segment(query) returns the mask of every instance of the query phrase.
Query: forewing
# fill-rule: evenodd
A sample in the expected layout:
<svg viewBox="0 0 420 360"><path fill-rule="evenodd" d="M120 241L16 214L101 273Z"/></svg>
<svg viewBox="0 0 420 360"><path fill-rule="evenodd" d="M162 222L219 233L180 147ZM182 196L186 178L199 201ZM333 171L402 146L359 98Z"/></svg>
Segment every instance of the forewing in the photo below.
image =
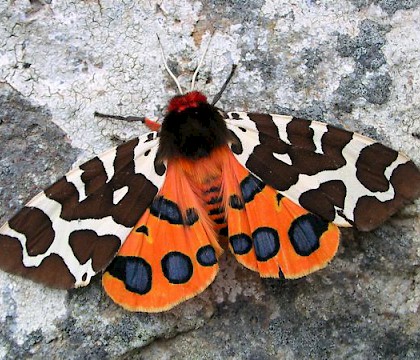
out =
<svg viewBox="0 0 420 360"><path fill-rule="evenodd" d="M155 160L158 146L158 133L151 132L107 151L74 169L54 184L30 200L22 210L0 228L0 268L8 272L24 276L52 287L69 288L87 285L93 275L104 269L113 259L132 228L147 208L163 182L166 166L157 164Z"/></svg>
<svg viewBox="0 0 420 360"><path fill-rule="evenodd" d="M105 290L116 303L131 311L157 312L167 310L203 291L214 279L218 271L217 258L222 252L206 212L201 201L193 191L189 182L180 168L169 160L165 183L147 210L135 226L114 260L104 273L102 282Z"/></svg>
<svg viewBox="0 0 420 360"><path fill-rule="evenodd" d="M354 226L361 230L368 231L378 226L394 213L405 203L418 197L420 192L420 173L414 164L404 155L361 135L318 122L299 119L289 116L247 113L228 113L226 121L234 139L231 145L232 150L239 161L255 175L304 208L340 226Z"/></svg>

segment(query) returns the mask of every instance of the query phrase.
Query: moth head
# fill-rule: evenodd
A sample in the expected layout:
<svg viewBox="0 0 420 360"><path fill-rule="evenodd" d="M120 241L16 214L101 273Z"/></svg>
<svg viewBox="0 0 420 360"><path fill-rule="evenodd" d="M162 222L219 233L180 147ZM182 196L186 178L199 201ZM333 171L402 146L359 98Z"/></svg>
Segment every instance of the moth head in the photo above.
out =
<svg viewBox="0 0 420 360"><path fill-rule="evenodd" d="M184 95L179 95L172 98L169 103L168 108L168 112L174 111L178 113L188 108L195 108L202 104L207 104L207 97L198 91L191 91Z"/></svg>

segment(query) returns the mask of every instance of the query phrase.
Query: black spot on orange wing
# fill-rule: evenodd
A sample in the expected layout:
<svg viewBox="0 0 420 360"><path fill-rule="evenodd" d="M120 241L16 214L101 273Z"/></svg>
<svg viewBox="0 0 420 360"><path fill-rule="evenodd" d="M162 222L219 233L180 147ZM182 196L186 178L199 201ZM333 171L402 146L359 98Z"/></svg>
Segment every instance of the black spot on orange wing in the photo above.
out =
<svg viewBox="0 0 420 360"><path fill-rule="evenodd" d="M154 197L155 198L150 206L150 213L156 217L160 219L168 221L170 224L174 224L179 225L183 224L183 220L181 211L177 204L174 202L161 196Z"/></svg>
<svg viewBox="0 0 420 360"><path fill-rule="evenodd" d="M112 276L120 280L125 284L125 288L130 291L142 295L147 293L151 290L152 282L152 269L149 263L145 260L143 258L131 256L123 257L125 256L117 256L106 270Z"/></svg>
<svg viewBox="0 0 420 360"><path fill-rule="evenodd" d="M328 228L328 222L317 216L312 214L305 214L295 219L292 223L288 233L291 243L296 253L302 256L308 256L310 255L319 248L320 244L319 240L322 235Z"/></svg>
<svg viewBox="0 0 420 360"><path fill-rule="evenodd" d="M250 174L242 180L240 184L241 192L245 203L252 201L256 195L262 191L265 186L265 184L260 180L251 174Z"/></svg>
<svg viewBox="0 0 420 360"><path fill-rule="evenodd" d="M272 228L266 227L259 227L252 233L252 237L254 245L257 261L266 261L276 256L280 249L280 243L278 234L276 230Z"/></svg>
<svg viewBox="0 0 420 360"><path fill-rule="evenodd" d="M229 241L235 254L242 255L249 253L250 250L251 252L252 246L252 241L251 237L246 234L242 233L240 234L233 235L229 237Z"/></svg>
<svg viewBox="0 0 420 360"><path fill-rule="evenodd" d="M164 275L170 283L175 284L183 284L189 281L193 274L193 267L191 259L186 255L179 252L174 251L170 252L163 257L161 261L162 270Z"/></svg>
<svg viewBox="0 0 420 360"><path fill-rule="evenodd" d="M147 226L145 225L143 225L139 227L136 230L137 233L142 233L148 236L149 234L149 230Z"/></svg>
<svg viewBox="0 0 420 360"><path fill-rule="evenodd" d="M244 204L242 200L240 199L238 195L234 194L229 197L229 206L234 209L240 210L244 208Z"/></svg>
<svg viewBox="0 0 420 360"><path fill-rule="evenodd" d="M277 193L276 195L277 205L279 205L281 201L284 197L281 193Z"/></svg>
<svg viewBox="0 0 420 360"><path fill-rule="evenodd" d="M198 250L197 253L196 257L199 264L203 266L212 266L216 264L217 262L216 254L214 248L210 245L205 245Z"/></svg>
<svg viewBox="0 0 420 360"><path fill-rule="evenodd" d="M190 208L186 210L185 225L190 226L197 222L199 219L199 217L196 209L192 208Z"/></svg>

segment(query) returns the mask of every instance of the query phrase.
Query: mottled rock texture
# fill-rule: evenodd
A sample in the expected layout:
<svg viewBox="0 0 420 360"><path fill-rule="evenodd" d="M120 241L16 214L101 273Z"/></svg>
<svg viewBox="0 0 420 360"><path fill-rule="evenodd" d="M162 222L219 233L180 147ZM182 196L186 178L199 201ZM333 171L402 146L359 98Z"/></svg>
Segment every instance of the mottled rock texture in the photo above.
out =
<svg viewBox="0 0 420 360"><path fill-rule="evenodd" d="M416 0L290 0L214 1L170 0L128 2L106 1L31 1L0 2L0 222L6 221L23 202L64 173L76 160L80 162L99 152L145 131L142 125L94 118L94 111L125 115L162 116L167 100L177 92L174 84L163 68L156 33L160 35L171 67L184 86L188 85L198 60L213 33L213 39L196 87L211 96L218 91L234 62L240 64L236 75L219 103L224 109L293 114L330 123L363 133L405 153L420 164L420 2ZM327 268L303 279L292 281L264 280L239 265L229 256L221 261L221 271L215 282L201 295L163 314L130 314L118 307L104 294L98 279L86 288L66 292L48 289L11 275L0 272L0 359L7 359L120 359L314 359L337 358L362 359L420 359L420 230L418 202L401 211L380 228L370 233L344 230L339 254Z"/></svg>

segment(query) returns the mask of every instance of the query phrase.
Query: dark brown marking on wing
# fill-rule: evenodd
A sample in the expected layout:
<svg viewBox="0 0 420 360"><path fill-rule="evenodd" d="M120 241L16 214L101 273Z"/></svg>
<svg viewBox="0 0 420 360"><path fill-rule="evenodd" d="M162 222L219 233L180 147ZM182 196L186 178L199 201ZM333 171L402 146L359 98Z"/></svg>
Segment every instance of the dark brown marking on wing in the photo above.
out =
<svg viewBox="0 0 420 360"><path fill-rule="evenodd" d="M92 259L92 267L95 272L102 270L112 261L119 249L121 244L119 238L114 235L106 235L100 236L95 232L91 230L79 230L71 233L69 237L69 243L73 251L73 252L80 264L85 264L90 259Z"/></svg>
<svg viewBox="0 0 420 360"><path fill-rule="evenodd" d="M368 189L373 192L383 192L389 190L389 182L384 173L386 169L392 162L396 160L398 156L397 152L378 143L375 143L362 149L356 163L357 170L356 175L359 181Z"/></svg>
<svg viewBox="0 0 420 360"><path fill-rule="evenodd" d="M317 189L313 189L305 192L299 197L299 203L301 206L309 211L314 212L321 216L326 220L331 221L335 219L335 207L342 208L344 207L344 202L346 194L346 188L343 182L339 180L331 180L333 181L326 182L320 185Z"/></svg>
<svg viewBox="0 0 420 360"><path fill-rule="evenodd" d="M52 227L52 224L48 216L42 211L36 208L25 207L9 221L9 226L16 231L25 235L26 237L26 250L30 256L34 256L44 254L52 244L54 240L55 233Z"/></svg>
<svg viewBox="0 0 420 360"><path fill-rule="evenodd" d="M69 289L74 287L75 279L62 259L59 255L53 254L44 259L38 267L27 267L23 265L22 258L22 248L18 239L5 235L0 235L0 246L2 250L0 253L0 267L7 272L23 276L36 282L40 282L48 286L56 288Z"/></svg>
<svg viewBox="0 0 420 360"><path fill-rule="evenodd" d="M141 215L146 209L153 199L158 189L154 184L141 174L135 174L134 161L134 149L138 143L138 139L134 139L117 147L117 153L114 162L115 173L111 180L107 182L107 175L102 162L97 157L80 166L83 171L81 178L85 185L87 198L79 202L79 193L74 185L68 181L65 177L49 188L45 192L48 197L62 204L62 208L61 217L66 220L89 219L87 218L100 219L110 215L118 223L128 227L133 227ZM113 195L115 190L127 186L128 192L118 204L113 205Z"/></svg>
<svg viewBox="0 0 420 360"><path fill-rule="evenodd" d="M346 162L341 152L352 137L352 134L346 131L338 129L332 127L328 127L328 132L324 133L322 140L322 149L325 154L315 153L316 148L313 138L313 129L309 128L312 122L295 118L290 121L287 126L287 134L291 145L284 142L278 137L278 130L273 121L272 116L265 114L248 114L249 118L254 121L259 132L260 145L256 146L253 152L246 163L246 167L263 179L268 184L281 191L285 191L298 181L298 176L301 174L313 175L325 170L334 170L344 166ZM273 153L286 154L290 157L292 164L287 164L280 161L274 157Z"/></svg>
<svg viewBox="0 0 420 360"><path fill-rule="evenodd" d="M399 165L394 171L391 177L390 181L395 191L395 197L391 200L383 202L379 201L377 198L365 196L360 198L357 203L354 213L354 220L358 230L369 231L375 228L381 224L401 207L406 203L417 198L420 194L420 173L412 161L407 162L407 163Z"/></svg>

